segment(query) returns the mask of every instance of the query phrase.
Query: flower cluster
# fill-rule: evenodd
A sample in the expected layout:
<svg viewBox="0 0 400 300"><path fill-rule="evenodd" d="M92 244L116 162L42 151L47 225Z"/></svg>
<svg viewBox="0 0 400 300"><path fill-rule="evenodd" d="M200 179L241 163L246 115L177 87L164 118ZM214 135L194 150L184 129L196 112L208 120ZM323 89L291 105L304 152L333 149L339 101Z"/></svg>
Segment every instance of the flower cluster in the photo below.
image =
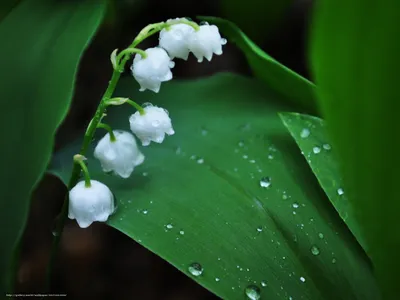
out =
<svg viewBox="0 0 400 300"><path fill-rule="evenodd" d="M179 23L168 26L160 31L159 42L159 47L151 48L144 51L147 55L144 59L140 54L136 54L131 68L132 74L140 85L140 92L148 89L158 93L162 82L171 80L173 76L171 70L175 64L172 59L177 58L187 60L190 52L197 58L198 62L202 62L204 57L210 62L214 54L222 55L222 45L226 44L226 39L222 39L217 26L206 24L194 27L185 23ZM166 22L187 22L187 20L182 18L173 20L169 20Z"/></svg>
<svg viewBox="0 0 400 300"><path fill-rule="evenodd" d="M132 74L140 86L140 91L149 90L158 93L162 82L171 80L173 76L171 70L174 66L173 58L187 59L191 51L198 61L202 63L204 56L209 62L212 58L213 54L222 55L222 47L227 41L221 37L217 26L207 24L199 25L182 17L177 19L151 25L144 28L134 42L143 39L152 34L149 30L160 30L159 41L159 47L150 48L143 51L132 47L125 49L117 58L115 50L110 57L116 71L122 70L121 61L128 59L125 55L136 53L131 68ZM117 130L113 130L109 126L97 120L96 128L104 128L109 132L99 141L94 151L94 157L99 160L104 172L112 173L122 178L129 178L135 168L144 162L145 157L139 149L134 134L140 140L143 146L148 146L151 142L162 143L167 135L174 135L174 131L168 111L163 108L149 104L143 107L127 98L102 98L105 105L119 105L128 103L138 110L130 116L129 121L131 132ZM91 179L82 155L75 155L74 160L75 164L79 164L85 176L85 180L78 183L69 191L69 210L68 215L70 219L76 219L79 227L86 228L96 221L105 222L115 209L114 197L110 189L102 183Z"/></svg>

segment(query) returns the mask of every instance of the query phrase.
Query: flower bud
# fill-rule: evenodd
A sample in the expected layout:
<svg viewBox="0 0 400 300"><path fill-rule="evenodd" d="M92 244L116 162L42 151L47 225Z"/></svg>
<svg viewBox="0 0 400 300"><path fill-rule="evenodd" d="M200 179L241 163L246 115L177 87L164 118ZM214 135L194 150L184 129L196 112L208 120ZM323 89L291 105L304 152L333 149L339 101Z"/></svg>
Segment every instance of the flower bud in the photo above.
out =
<svg viewBox="0 0 400 300"><path fill-rule="evenodd" d="M172 127L171 120L166 110L162 108L155 106L148 106L144 108L145 115L141 115L138 111L129 118L131 131L142 141L142 146L148 146L151 141L158 143L162 143L165 137L165 134L169 135L173 135L175 133Z"/></svg>
<svg viewBox="0 0 400 300"><path fill-rule="evenodd" d="M84 180L75 185L76 186L69 191L69 206L68 217L71 219L75 219L81 228L86 228L96 221L103 222L107 221L108 217L114 212L114 198L112 193L108 187L102 183L91 179L91 187L86 187Z"/></svg>
<svg viewBox="0 0 400 300"><path fill-rule="evenodd" d="M98 143L94 151L94 157L99 159L104 172L112 172L123 178L129 178L135 167L143 163L145 157L138 148L135 138L131 133L124 131L113 131L116 141L111 141L109 132Z"/></svg>

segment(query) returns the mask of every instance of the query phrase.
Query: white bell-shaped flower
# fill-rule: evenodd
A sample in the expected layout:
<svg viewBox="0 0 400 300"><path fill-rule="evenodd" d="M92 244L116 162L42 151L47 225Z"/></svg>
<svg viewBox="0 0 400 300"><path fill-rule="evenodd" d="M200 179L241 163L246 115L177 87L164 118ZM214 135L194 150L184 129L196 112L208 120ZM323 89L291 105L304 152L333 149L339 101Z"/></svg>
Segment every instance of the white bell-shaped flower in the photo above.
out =
<svg viewBox="0 0 400 300"><path fill-rule="evenodd" d="M91 180L91 186L86 188L84 180L80 182L71 189L69 193L69 206L68 217L71 219L75 219L81 228L86 228L96 221L103 222L107 221L108 217L114 212L114 198L112 193L108 187L102 183L95 180Z"/></svg>
<svg viewBox="0 0 400 300"><path fill-rule="evenodd" d="M143 146L148 146L151 141L158 143L162 143L165 137L165 134L172 135L176 132L174 132L168 112L164 109L160 107L149 105L144 108L145 115L141 115L138 111L129 118L131 131L141 140Z"/></svg>
<svg viewBox="0 0 400 300"><path fill-rule="evenodd" d="M132 74L137 81L140 85L140 91L144 91L148 89L158 93L160 89L161 83L167 81L171 80L173 76L170 69L174 66L174 62L170 58L168 54L164 49L158 47L146 49L145 51L148 57L144 58L139 54L136 54L131 67Z"/></svg>
<svg viewBox="0 0 400 300"><path fill-rule="evenodd" d="M199 30L192 33L189 37L188 43L190 51L195 55L198 60L198 62L202 62L204 56L209 62L212 58L213 54L220 55L222 54L222 45L226 44L227 40L223 38L222 39L217 26L205 24L206 25L201 25Z"/></svg>
<svg viewBox="0 0 400 300"><path fill-rule="evenodd" d="M138 148L135 138L130 132L114 130L113 133L115 137L115 141L111 141L109 132L98 143L94 151L94 157L99 159L104 172L112 172L123 178L128 178L131 174L136 166L142 164L145 158Z"/></svg>
<svg viewBox="0 0 400 300"><path fill-rule="evenodd" d="M194 31L193 27L189 25L185 24L175 24L167 28L161 30L159 38L159 45L166 50L171 58L172 59L176 57L182 59L187 60L190 52L188 43L189 41L189 37ZM178 17L177 20L181 20Z"/></svg>

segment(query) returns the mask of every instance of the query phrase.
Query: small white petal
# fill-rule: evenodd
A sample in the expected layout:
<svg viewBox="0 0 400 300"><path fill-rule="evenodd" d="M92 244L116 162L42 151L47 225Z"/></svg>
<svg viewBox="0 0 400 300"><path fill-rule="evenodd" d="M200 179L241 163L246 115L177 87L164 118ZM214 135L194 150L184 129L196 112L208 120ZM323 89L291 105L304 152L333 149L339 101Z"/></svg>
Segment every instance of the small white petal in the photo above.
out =
<svg viewBox="0 0 400 300"><path fill-rule="evenodd" d="M140 54L136 54L131 67L132 74L139 84L140 86L139 92L148 89L154 92L158 93L160 89L161 82L170 81L173 77L171 70L171 60L166 51L161 48L156 47L145 50L147 57L143 59Z"/></svg>
<svg viewBox="0 0 400 300"><path fill-rule="evenodd" d="M145 114L141 115L137 112L131 116L129 120L131 129L134 134L142 141L142 146L148 146L151 141L158 143L162 143L165 137L165 133L170 135L174 133L172 126L170 117L165 109L155 106L148 106L144 108Z"/></svg>
<svg viewBox="0 0 400 300"><path fill-rule="evenodd" d="M188 43L190 51L193 53L198 60L198 62L202 62L204 57L209 61L212 59L213 53L217 55L222 55L222 45L226 44L226 40L222 39L217 26L208 24L206 25L201 25L199 30L192 33L189 37Z"/></svg>
<svg viewBox="0 0 400 300"><path fill-rule="evenodd" d="M171 26L168 30L166 29L161 30L159 40L159 45L166 50L171 58L172 59L176 57L182 59L187 60L189 55L188 38L194 31L193 27L186 24L176 24Z"/></svg>
<svg viewBox="0 0 400 300"><path fill-rule="evenodd" d="M95 149L94 154L95 158L99 159L104 172L108 172L113 171L117 175L123 178L128 178L136 167L144 161L144 156L138 148L135 138L130 132L122 131L113 131L117 141L111 142L109 132L100 140Z"/></svg>
<svg viewBox="0 0 400 300"><path fill-rule="evenodd" d="M95 221L99 221L103 222L107 220L110 215L114 212L114 198L112 193L108 187L102 183L91 179L91 187L85 187L85 182L83 181L79 182L76 186L69 191L69 208L68 215L70 219L75 219L81 228L85 228L89 226Z"/></svg>

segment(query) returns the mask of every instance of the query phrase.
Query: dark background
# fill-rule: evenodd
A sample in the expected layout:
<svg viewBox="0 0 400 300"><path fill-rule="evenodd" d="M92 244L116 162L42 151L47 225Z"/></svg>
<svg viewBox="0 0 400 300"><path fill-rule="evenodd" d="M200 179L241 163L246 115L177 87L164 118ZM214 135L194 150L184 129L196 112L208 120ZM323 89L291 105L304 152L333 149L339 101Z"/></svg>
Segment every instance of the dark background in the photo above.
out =
<svg viewBox="0 0 400 300"><path fill-rule="evenodd" d="M103 224L95 223L86 229L79 228L75 221L68 220L61 240L58 258L54 269L52 293L66 293L69 299L175 299L216 299L218 298L175 269L170 265L125 235ZM56 138L55 151L73 139L89 122L106 87L111 74L110 53L116 48L122 49L128 45L139 31L146 25L171 18L188 16L194 19L196 15L225 16L217 0L192 1L126 0L117 2L111 6L105 21L82 58L73 102L69 115L59 130ZM31 205L31 210L23 240L20 264L17 274L17 293L43 293L46 266L49 258L54 221L61 208L66 189L59 180L51 176L45 176L34 193ZM258 28L257 35L247 32L266 52L285 65L308 78L305 55L307 30L310 17L311 0L294 0L292 4L280 14L269 28ZM221 71L229 71L249 75L251 73L241 52L228 41L222 56L214 56L213 61L200 64L192 57L186 62L177 62L174 72L174 78L193 78L206 76ZM144 48L157 44L156 38L140 45ZM129 72L125 72L123 76L130 76Z"/></svg>

